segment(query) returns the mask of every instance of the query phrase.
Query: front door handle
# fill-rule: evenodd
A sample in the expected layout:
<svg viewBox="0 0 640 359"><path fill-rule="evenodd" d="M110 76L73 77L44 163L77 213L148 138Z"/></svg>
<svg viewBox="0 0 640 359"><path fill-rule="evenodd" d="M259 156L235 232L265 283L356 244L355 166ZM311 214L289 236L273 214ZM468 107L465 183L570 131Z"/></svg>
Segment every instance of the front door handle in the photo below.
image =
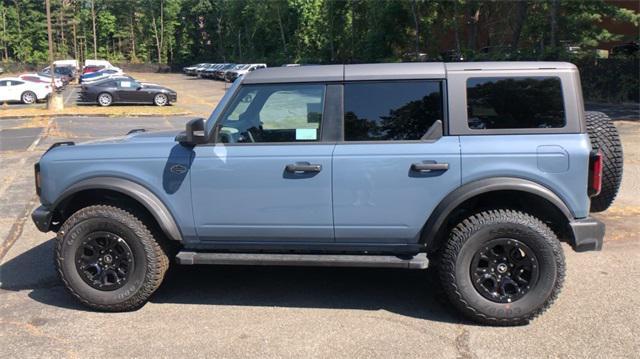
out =
<svg viewBox="0 0 640 359"><path fill-rule="evenodd" d="M320 172L322 168L322 164L311 164L308 162L298 162L294 164L290 164L286 165L285 170L288 172L294 173L307 172L316 172L314 173Z"/></svg>
<svg viewBox="0 0 640 359"><path fill-rule="evenodd" d="M444 171L448 170L448 163L414 163L410 166L412 171L420 172L424 173L434 171Z"/></svg>

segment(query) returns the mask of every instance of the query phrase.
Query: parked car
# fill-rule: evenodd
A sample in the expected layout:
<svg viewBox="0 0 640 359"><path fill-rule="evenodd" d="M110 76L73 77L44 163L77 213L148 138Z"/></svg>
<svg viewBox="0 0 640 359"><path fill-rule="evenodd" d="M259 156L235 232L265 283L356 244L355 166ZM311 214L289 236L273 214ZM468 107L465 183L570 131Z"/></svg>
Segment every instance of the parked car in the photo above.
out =
<svg viewBox="0 0 640 359"><path fill-rule="evenodd" d="M104 69L97 71L82 75L79 80L80 83L90 83L100 81L107 78L123 74L122 70L118 69Z"/></svg>
<svg viewBox="0 0 640 359"><path fill-rule="evenodd" d="M220 68L214 71L213 76L214 79L219 80L224 80L227 71L235 69L238 66L242 66L237 64L231 63L227 63L229 64L226 64Z"/></svg>
<svg viewBox="0 0 640 359"><path fill-rule="evenodd" d="M28 73L26 74L22 74L18 76L21 79L26 81L43 83L48 84L52 83L51 82L51 77L49 77L41 76L35 73ZM61 79L57 78L54 78L54 85L55 89L61 89L65 86Z"/></svg>
<svg viewBox="0 0 640 359"><path fill-rule="evenodd" d="M66 81L67 83L73 81L75 78L77 74L75 68L74 68L70 66L59 66L61 67L55 66L54 69L55 75L67 80ZM46 67L39 73L50 75L51 71L50 67Z"/></svg>
<svg viewBox="0 0 640 359"><path fill-rule="evenodd" d="M79 64L77 60L73 59L68 59L66 60L58 60L54 61L54 65L57 67L72 67L77 72L79 69Z"/></svg>
<svg viewBox="0 0 640 359"><path fill-rule="evenodd" d="M86 59L85 62L84 66L86 67L91 66L99 66L105 68L116 68L116 66L112 65L109 61L105 60L95 59Z"/></svg>
<svg viewBox="0 0 640 359"><path fill-rule="evenodd" d="M54 74L54 83L55 81L56 80L60 80L62 83L64 88L69 82L69 77L58 74ZM50 82L51 77L52 77L50 73L46 72L38 72L37 75L49 81Z"/></svg>
<svg viewBox="0 0 640 359"><path fill-rule="evenodd" d="M51 86L47 84L23 80L16 77L7 77L5 78L0 78L0 102L21 102L25 104L32 104L42 100L46 100L52 91Z"/></svg>
<svg viewBox="0 0 640 359"><path fill-rule="evenodd" d="M96 83L83 85L81 88L80 101L86 103L96 103L101 106L109 106L113 104L154 104L157 106L164 106L177 101L177 92L159 85L139 82L130 77L119 77L104 80Z"/></svg>
<svg viewBox="0 0 640 359"><path fill-rule="evenodd" d="M92 65L90 66L84 66L82 72L83 75L86 74L92 73L106 68L103 66L98 66Z"/></svg>
<svg viewBox="0 0 640 359"><path fill-rule="evenodd" d="M605 225L589 214L606 209L616 196L622 174L622 152L615 126L603 113L584 113L578 70L573 64L557 62L476 62L472 63L410 63L281 67L252 72L233 83L209 118L189 120L183 132L146 133L139 130L119 138L77 145L67 142L52 145L35 166L36 190L42 204L31 216L40 231L56 231L55 264L67 290L83 304L101 311L124 311L141 307L160 285L170 263L184 264L384 267L422 269L435 265L443 290L455 308L472 320L491 325L522 325L546 310L558 296L566 273L561 240L577 251L601 250ZM469 123L483 123L481 130Z"/></svg>
<svg viewBox="0 0 640 359"><path fill-rule="evenodd" d="M183 70L184 73L189 76L195 76L196 72L196 69L200 67L205 65L205 63L198 63L200 64L191 65L193 66L184 67Z"/></svg>
<svg viewBox="0 0 640 359"><path fill-rule="evenodd" d="M212 63L201 67L196 70L196 74L197 76L202 78L205 72L205 71L209 71L207 70L215 68L219 65L218 64Z"/></svg>
<svg viewBox="0 0 640 359"><path fill-rule="evenodd" d="M266 64L248 64L244 65L239 69L228 71L226 72L225 76L225 80L229 82L233 82L234 81L239 77L258 69L267 68Z"/></svg>
<svg viewBox="0 0 640 359"><path fill-rule="evenodd" d="M210 63L203 63L198 66L192 71L192 75L196 76L197 75L199 71L201 71L210 65Z"/></svg>
<svg viewBox="0 0 640 359"><path fill-rule="evenodd" d="M206 78L214 78L215 74L216 71L222 68L228 64L215 64L217 65L208 68L202 71L201 76L201 77Z"/></svg>

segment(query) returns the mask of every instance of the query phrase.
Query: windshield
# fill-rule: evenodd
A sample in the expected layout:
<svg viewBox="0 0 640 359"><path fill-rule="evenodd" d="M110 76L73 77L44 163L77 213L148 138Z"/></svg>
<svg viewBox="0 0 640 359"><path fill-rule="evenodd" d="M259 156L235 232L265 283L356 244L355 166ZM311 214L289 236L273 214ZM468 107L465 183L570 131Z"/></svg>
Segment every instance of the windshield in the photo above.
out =
<svg viewBox="0 0 640 359"><path fill-rule="evenodd" d="M233 96L237 90L240 85L241 81L235 81L232 85L226 92L210 116L207 121L205 128L208 135L212 130L215 123L220 116L222 112L226 105Z"/></svg>

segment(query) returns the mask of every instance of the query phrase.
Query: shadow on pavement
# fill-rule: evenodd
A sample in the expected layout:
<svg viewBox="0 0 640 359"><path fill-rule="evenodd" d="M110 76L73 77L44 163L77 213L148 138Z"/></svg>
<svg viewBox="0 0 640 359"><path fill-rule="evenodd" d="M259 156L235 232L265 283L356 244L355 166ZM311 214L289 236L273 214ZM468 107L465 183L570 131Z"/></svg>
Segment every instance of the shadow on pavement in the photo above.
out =
<svg viewBox="0 0 640 359"><path fill-rule="evenodd" d="M434 321L458 323L464 321L439 300L442 295L437 292L436 279L432 270L426 271L391 269L284 267L188 266L173 265L161 286L151 299L152 303L247 306L371 310L384 310L406 316ZM62 289L62 284L56 275L53 263L53 238L4 263L0 268L1 289L10 291L31 290L29 297L44 304L75 310L87 310Z"/></svg>

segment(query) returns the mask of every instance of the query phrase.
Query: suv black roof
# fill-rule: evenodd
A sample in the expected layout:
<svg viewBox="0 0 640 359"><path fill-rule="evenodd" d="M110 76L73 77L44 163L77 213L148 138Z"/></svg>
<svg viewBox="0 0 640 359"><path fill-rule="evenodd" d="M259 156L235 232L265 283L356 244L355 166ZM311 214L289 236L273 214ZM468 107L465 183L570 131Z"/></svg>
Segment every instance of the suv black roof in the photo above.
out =
<svg viewBox="0 0 640 359"><path fill-rule="evenodd" d="M338 65L316 65L292 67L273 67L253 72L244 77L243 83L273 83L296 82L336 81L403 79L445 79L447 71L488 70L528 70L551 69L576 69L573 64L561 62L466 62L462 63L424 62L414 62L410 63L385 63Z"/></svg>

